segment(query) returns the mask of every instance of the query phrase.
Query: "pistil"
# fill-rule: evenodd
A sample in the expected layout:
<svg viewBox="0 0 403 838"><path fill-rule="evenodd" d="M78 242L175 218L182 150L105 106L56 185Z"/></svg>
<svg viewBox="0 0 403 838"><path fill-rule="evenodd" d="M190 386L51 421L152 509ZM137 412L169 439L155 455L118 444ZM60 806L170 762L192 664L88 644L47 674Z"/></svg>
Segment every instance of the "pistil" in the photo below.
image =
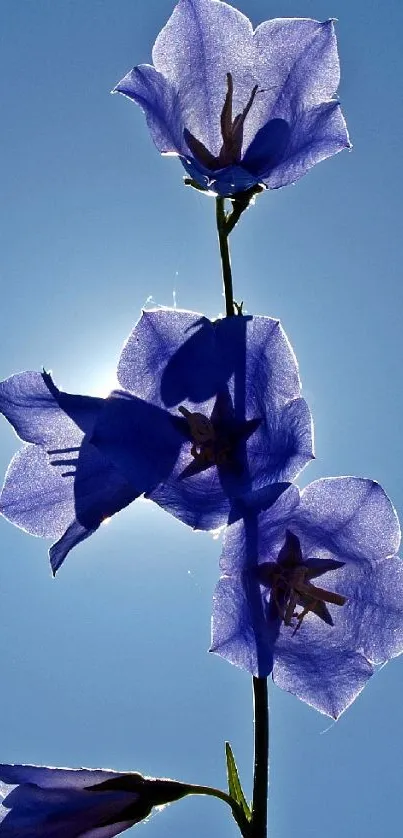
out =
<svg viewBox="0 0 403 838"><path fill-rule="evenodd" d="M243 132L245 121L252 107L259 87L257 83L253 88L248 101L243 110L233 120L233 95L234 89L232 73L228 72L226 76L227 82L227 90L220 120L221 132L223 143L218 156L216 156L198 139L186 128L184 132L184 137L187 144L192 153L200 162L212 171L240 163L241 159L243 139Z"/></svg>
<svg viewBox="0 0 403 838"><path fill-rule="evenodd" d="M223 465L228 462L231 449L229 443L224 439L218 437L212 421L203 414L196 412L192 412L183 406L179 406L178 410L187 420L191 436L193 441L190 452L194 459L205 465Z"/></svg>

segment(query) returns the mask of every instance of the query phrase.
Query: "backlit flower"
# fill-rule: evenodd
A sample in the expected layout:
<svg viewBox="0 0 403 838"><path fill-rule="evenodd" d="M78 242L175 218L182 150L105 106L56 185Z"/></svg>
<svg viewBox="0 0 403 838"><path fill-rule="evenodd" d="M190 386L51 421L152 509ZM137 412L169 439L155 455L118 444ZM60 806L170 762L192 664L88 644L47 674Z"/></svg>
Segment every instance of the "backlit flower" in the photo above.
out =
<svg viewBox="0 0 403 838"><path fill-rule="evenodd" d="M260 511L252 501L226 530L221 561L221 577L214 596L212 650L258 677L264 677L271 673L275 683L328 715L337 718L362 690L376 666L403 652L403 563L396 555L400 541L399 522L390 501L377 482L352 477L318 479L301 492L291 485L273 505L261 504Z"/></svg>
<svg viewBox="0 0 403 838"><path fill-rule="evenodd" d="M130 411L130 401L134 396L159 410L166 410L182 441L173 468L164 468L165 478L145 495L193 528L209 530L226 524L233 499L266 484L292 480L312 457L312 423L307 404L300 396L300 383L296 360L286 336L278 321L265 317L249 317L237 316L211 321L199 314L179 310L160 309L144 312L124 346L116 374L123 390L111 394L97 420L91 440L130 483L134 482L137 467L136 450ZM159 456L163 458L164 443L171 458L169 442L161 438Z"/></svg>
<svg viewBox="0 0 403 838"><path fill-rule="evenodd" d="M270 188L278 188L296 181L318 162L350 146L346 125L338 102L334 97L339 83L340 71L333 21L287 18L265 21L254 31L250 22L242 13L220 0L180 0L167 23L158 36L152 52L153 65L140 65L127 74L114 89L134 100L144 111L153 140L161 153L178 155L191 178L202 188L224 196L230 196L260 184Z"/></svg>

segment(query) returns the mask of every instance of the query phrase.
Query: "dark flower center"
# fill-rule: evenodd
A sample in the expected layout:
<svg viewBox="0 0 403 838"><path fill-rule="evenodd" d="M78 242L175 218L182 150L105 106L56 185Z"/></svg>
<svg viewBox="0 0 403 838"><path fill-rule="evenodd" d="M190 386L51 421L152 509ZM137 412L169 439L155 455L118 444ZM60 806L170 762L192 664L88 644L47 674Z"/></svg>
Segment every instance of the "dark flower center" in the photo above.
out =
<svg viewBox="0 0 403 838"><path fill-rule="evenodd" d="M312 612L329 625L333 626L333 620L326 604L342 606L348 601L345 596L316 586L311 583L312 579L332 570L342 567L344 563L333 560L311 559L303 562L299 539L291 532L287 531L285 543L279 554L277 562L269 562L261 564L258 569L258 575L260 583L271 588L271 601L274 605L277 613L286 626L292 626L295 619L293 635L298 631L306 615Z"/></svg>
<svg viewBox="0 0 403 838"><path fill-rule="evenodd" d="M187 420L192 440L192 443L190 451L193 458L201 465L224 465L229 463L231 459L232 447L229 439L224 436L221 432L218 432L211 419L200 413L196 412L192 413L186 408L181 406L177 409Z"/></svg>
<svg viewBox="0 0 403 838"><path fill-rule="evenodd" d="M251 109L258 90L257 84L253 87L249 99L242 112L233 118L232 110L233 104L233 81L232 74L227 72L227 91L220 120L223 143L218 156L213 155L201 141L185 128L184 137L186 142L194 157L209 169L214 171L241 162L244 123Z"/></svg>

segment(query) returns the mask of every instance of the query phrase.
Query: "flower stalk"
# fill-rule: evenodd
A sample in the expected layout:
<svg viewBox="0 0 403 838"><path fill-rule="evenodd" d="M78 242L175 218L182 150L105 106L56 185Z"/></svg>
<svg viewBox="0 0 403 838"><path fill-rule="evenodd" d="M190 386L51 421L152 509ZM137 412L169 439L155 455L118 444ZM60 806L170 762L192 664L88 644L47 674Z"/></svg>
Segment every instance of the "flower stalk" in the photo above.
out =
<svg viewBox="0 0 403 838"><path fill-rule="evenodd" d="M225 198L216 197L216 215L217 227L220 251L226 311L226 317L235 315L235 309L233 295L232 273L228 239L229 233L225 208Z"/></svg>
<svg viewBox="0 0 403 838"><path fill-rule="evenodd" d="M254 774L251 831L251 838L267 838L267 810L269 763L269 724L267 678L253 677L254 715Z"/></svg>

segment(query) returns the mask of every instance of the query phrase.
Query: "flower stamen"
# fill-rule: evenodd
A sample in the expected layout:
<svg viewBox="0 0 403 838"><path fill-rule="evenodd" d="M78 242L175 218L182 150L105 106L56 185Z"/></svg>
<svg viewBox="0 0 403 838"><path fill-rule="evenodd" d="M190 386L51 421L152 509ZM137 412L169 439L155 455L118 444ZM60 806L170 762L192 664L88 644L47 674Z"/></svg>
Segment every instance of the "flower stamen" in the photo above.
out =
<svg viewBox="0 0 403 838"><path fill-rule="evenodd" d="M192 439L191 456L201 464L210 465L224 465L230 461L231 447L228 441L224 438L219 438L211 420L203 414L196 412L192 412L183 406L179 406L178 410L187 420Z"/></svg>
<svg viewBox="0 0 403 838"><path fill-rule="evenodd" d="M280 552L278 562L267 562L259 566L258 570L259 582L270 587L272 600L284 625L291 627L295 619L297 621L293 633L293 637L299 629L305 617L311 612L329 625L333 626L333 621L330 613L327 608L327 604L342 606L346 603L347 599L344 595L313 585L310 580L315 577L342 566L341 563L323 560L323 567L317 564L313 565L303 564L299 539L288 531L285 544Z"/></svg>

